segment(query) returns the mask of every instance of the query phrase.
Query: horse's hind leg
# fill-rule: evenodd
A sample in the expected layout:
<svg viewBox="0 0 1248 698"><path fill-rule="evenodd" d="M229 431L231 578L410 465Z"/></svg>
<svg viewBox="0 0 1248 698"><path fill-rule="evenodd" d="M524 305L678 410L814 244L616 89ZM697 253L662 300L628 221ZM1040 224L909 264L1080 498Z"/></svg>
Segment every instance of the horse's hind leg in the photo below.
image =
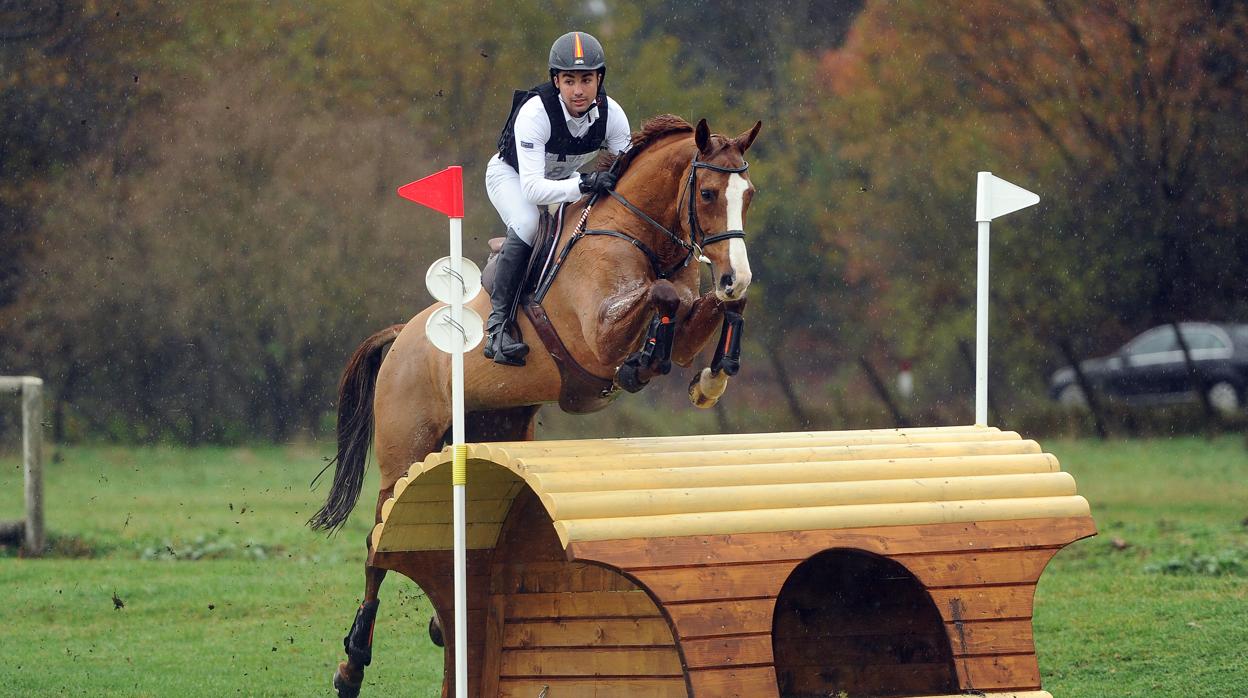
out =
<svg viewBox="0 0 1248 698"><path fill-rule="evenodd" d="M348 633L344 638L344 649L348 659L340 664L334 676L333 684L340 698L355 698L359 694L364 674L364 668L371 663L373 632L379 604L379 594L387 569L370 565L371 551L371 529L366 537L365 584L364 598ZM421 460L440 445L441 438L446 428L438 423L423 423L408 430L405 447L395 448L389 446L387 431L379 424L376 448L382 473L382 480L375 508L375 524L381 522L382 504L392 496L395 484L411 464Z"/></svg>
<svg viewBox="0 0 1248 698"><path fill-rule="evenodd" d="M344 649L348 657L346 661L340 663L334 677L333 684L340 698L355 698L359 693L363 680L364 668L371 663L371 652L372 638L379 601L379 592L387 570L383 568L371 566L368 561L371 556L371 529L366 536L365 589L364 599L347 634L344 638ZM378 513L381 504L390 494L379 494Z"/></svg>

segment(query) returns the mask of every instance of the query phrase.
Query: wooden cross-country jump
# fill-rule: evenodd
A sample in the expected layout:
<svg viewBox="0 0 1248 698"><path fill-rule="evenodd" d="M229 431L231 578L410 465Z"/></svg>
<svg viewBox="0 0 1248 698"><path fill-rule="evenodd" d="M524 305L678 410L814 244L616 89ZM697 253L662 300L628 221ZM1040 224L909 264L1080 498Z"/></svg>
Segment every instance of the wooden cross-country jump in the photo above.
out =
<svg viewBox="0 0 1248 698"><path fill-rule="evenodd" d="M1032 634L1033 591L1046 564L1064 545L1096 533L1087 502L1053 456L1017 434L985 426L917 429L469 444L467 507L470 696L698 696L947 696L955 694L1041 698L1043 692ZM424 590L442 619L452 615L450 449L415 464L396 488L372 534L372 564L406 574ZM447 684L451 681L453 638L446 638Z"/></svg>

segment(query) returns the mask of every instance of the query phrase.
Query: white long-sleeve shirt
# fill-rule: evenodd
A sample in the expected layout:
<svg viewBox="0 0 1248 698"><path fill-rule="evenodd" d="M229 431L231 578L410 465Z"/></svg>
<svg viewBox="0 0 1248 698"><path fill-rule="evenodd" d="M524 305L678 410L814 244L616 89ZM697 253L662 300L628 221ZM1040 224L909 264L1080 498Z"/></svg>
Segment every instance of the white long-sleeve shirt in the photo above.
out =
<svg viewBox="0 0 1248 698"><path fill-rule="evenodd" d="M514 124L514 132L519 176L523 195L530 204L539 205L575 201L581 197L577 169L598 157L597 151L578 156L568 156L561 162L557 154L547 153L545 147L551 136L551 124L540 97L534 96L519 108ZM626 114L617 102L608 96L607 124L603 145L613 155L627 150L631 142L631 132ZM580 117L572 117L561 98L559 103L569 131L574 138L584 135L598 118L598 106L592 107Z"/></svg>

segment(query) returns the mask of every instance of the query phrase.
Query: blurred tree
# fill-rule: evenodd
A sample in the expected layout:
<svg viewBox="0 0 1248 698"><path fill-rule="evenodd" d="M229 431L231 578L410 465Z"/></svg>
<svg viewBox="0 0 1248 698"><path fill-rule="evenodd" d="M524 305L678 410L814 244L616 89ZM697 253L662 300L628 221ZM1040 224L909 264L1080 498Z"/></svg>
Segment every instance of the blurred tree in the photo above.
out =
<svg viewBox="0 0 1248 698"><path fill-rule="evenodd" d="M950 397L964 372L956 342L974 333L973 172L985 168L1043 194L1042 207L994 228L994 382L1035 383L1052 338L1088 327L1107 342L1171 312L1228 316L1245 308L1238 286L1248 257L1243 229L1245 8L1238 3L1153 0L1131 3L1012 0L937 6L917 2L674 3L669 0L442 5L413 0L390 3L92 3L67 1L36 7L0 2L0 156L0 359L6 371L39 371L61 395L63 433L188 439L285 438L329 413L335 380L347 353L364 334L424 307L421 271L446 246L441 224L394 197L395 186L452 163L465 165L468 188L467 253L479 257L498 224L480 182L513 90L542 81L550 40L575 26L597 34L609 52L608 90L627 107L635 129L650 115L671 111L733 136L762 118L766 125L749 158L758 193L749 218L751 262L754 269L747 364L785 384L795 421L815 422L826 415L807 378L832 373L843 383L864 353L879 367L898 355L915 359L918 395Z"/></svg>
<svg viewBox="0 0 1248 698"><path fill-rule="evenodd" d="M922 2L868 3L843 49L823 57L821 83L839 156L853 167L828 190L855 184L866 194L858 207L836 209L819 222L850 250L849 268L870 282L879 314L900 320L877 326L902 352L935 355L951 375L956 338L973 334L974 227L970 215L974 172L985 168L1043 194L1041 209L993 228L994 367L1012 384L1033 384L1040 376L1034 365L1049 356L1054 339L1073 332L1094 334L1112 343L1131 330L1174 317L1227 317L1248 310L1234 282L1248 271L1248 236L1242 235L1247 202L1242 184L1245 162L1245 33L1248 10L1240 3L1157 0L1136 3L1011 0L961 3L956 11Z"/></svg>
<svg viewBox="0 0 1248 698"><path fill-rule="evenodd" d="M42 3L0 2L0 311L14 302L24 276L23 258L36 236L33 225L45 202L42 198L49 179L116 137L134 115L158 97L151 80L152 57L177 33L177 22L168 4L146 0L123 3L57 0Z"/></svg>
<svg viewBox="0 0 1248 698"><path fill-rule="evenodd" d="M126 439L231 440L249 436L286 440L298 429L313 429L332 406L335 378L353 343L376 327L403 318L423 302L421 245L412 245L414 227L391 187L423 146L393 121L362 114L317 111L260 79L245 77L218 85L140 123L122 139L123 147L139 141L151 144L141 171L121 171L110 156L94 158L48 193L55 204L44 218L35 277L30 284L18 339L71 412L57 416L63 435L104 434Z"/></svg>

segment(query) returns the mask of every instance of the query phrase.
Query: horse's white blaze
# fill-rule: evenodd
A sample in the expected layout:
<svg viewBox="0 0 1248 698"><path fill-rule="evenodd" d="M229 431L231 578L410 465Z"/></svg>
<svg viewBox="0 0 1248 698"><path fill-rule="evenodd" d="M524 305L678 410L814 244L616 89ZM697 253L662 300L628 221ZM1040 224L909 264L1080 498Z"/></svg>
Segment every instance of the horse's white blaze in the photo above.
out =
<svg viewBox="0 0 1248 698"><path fill-rule="evenodd" d="M738 173L732 173L729 178L725 193L727 208L726 216L727 230L744 230L744 195L750 188L750 183ZM744 239L734 238L729 240L729 260L735 277L732 290L732 298L738 298L744 296L752 278Z"/></svg>

